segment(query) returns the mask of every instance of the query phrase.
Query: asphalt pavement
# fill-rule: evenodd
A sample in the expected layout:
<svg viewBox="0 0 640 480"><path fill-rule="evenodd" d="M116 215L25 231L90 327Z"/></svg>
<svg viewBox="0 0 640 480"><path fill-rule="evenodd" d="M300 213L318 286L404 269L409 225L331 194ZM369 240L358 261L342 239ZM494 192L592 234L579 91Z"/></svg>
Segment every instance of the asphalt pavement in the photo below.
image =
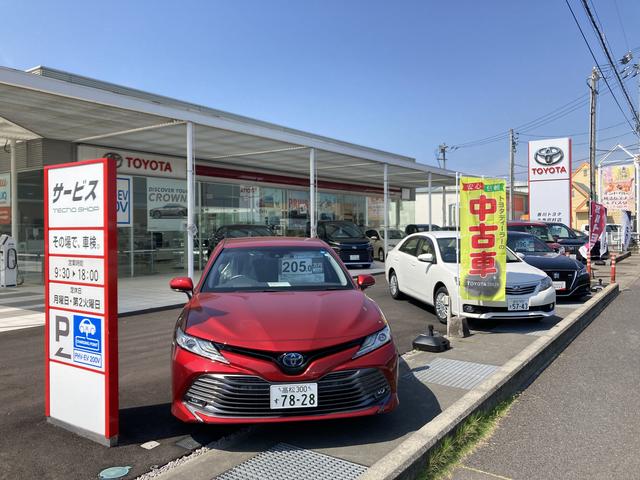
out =
<svg viewBox="0 0 640 480"><path fill-rule="evenodd" d="M640 307L640 283L636 282L623 288L619 296L532 384L519 398L492 437L467 458L451 477L455 480L493 480L497 478L517 480L550 479L640 479L640 422L638 418L640 379L638 356L640 349L640 326L638 322Z"/></svg>

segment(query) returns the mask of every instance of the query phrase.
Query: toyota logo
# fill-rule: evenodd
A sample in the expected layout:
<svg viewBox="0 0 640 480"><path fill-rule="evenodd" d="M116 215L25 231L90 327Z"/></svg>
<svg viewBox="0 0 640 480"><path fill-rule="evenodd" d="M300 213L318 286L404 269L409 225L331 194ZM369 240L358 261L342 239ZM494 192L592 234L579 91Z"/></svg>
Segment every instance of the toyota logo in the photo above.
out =
<svg viewBox="0 0 640 480"><path fill-rule="evenodd" d="M564 157L564 153L560 148L551 146L552 147L545 147L541 148L535 152L534 157L535 161L540 165L547 166L554 165L562 161Z"/></svg>
<svg viewBox="0 0 640 480"><path fill-rule="evenodd" d="M305 360L303 355L299 353L295 352L287 353L281 355L280 360L282 364L286 367L291 368L296 368L302 366Z"/></svg>
<svg viewBox="0 0 640 480"><path fill-rule="evenodd" d="M108 152L103 155L104 158L111 159L115 160L117 168L121 168L123 162L123 158L120 154L113 152Z"/></svg>

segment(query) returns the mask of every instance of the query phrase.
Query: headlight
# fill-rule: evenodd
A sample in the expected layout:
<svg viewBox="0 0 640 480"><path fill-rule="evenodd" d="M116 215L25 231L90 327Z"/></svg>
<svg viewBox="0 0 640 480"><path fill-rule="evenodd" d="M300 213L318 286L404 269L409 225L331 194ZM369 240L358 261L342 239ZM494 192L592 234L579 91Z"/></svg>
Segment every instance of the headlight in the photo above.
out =
<svg viewBox="0 0 640 480"><path fill-rule="evenodd" d="M215 347L212 342L186 334L182 329L178 328L176 330L175 339L176 343L182 348L193 353L219 362L228 364L229 363L227 359L223 357Z"/></svg>
<svg viewBox="0 0 640 480"><path fill-rule="evenodd" d="M370 352L382 346L387 343L391 340L391 334L390 329L387 324L383 329L377 332L366 337L362 344L360 349L356 353L353 357L353 359L357 358Z"/></svg>
<svg viewBox="0 0 640 480"><path fill-rule="evenodd" d="M546 276L540 283L540 291L543 291L548 289L552 287L553 285L553 283L550 277Z"/></svg>

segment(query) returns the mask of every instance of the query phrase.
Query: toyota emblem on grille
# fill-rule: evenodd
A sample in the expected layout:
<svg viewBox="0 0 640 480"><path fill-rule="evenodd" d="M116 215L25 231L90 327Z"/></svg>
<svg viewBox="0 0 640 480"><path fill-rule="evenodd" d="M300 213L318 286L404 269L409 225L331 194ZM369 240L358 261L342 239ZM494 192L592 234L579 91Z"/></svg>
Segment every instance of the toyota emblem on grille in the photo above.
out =
<svg viewBox="0 0 640 480"><path fill-rule="evenodd" d="M522 289L521 288L519 285L515 285L513 288L514 291L518 291Z"/></svg>
<svg viewBox="0 0 640 480"><path fill-rule="evenodd" d="M545 166L555 165L563 160L564 154L562 150L557 147L551 146L541 148L535 152L534 157L535 161L539 164Z"/></svg>
<svg viewBox="0 0 640 480"><path fill-rule="evenodd" d="M280 356L280 360L282 364L286 367L291 368L296 368L301 366L304 362L304 357L302 354L295 352L286 353Z"/></svg>
<svg viewBox="0 0 640 480"><path fill-rule="evenodd" d="M554 279L559 279L559 277L560 277L558 272L554 272L553 275Z"/></svg>

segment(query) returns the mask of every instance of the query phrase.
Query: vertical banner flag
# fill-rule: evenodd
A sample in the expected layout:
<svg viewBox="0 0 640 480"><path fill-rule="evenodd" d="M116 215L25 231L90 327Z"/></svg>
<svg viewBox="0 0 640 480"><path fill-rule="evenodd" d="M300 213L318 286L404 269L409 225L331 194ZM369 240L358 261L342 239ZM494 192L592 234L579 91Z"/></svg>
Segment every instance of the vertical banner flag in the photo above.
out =
<svg viewBox="0 0 640 480"><path fill-rule="evenodd" d="M622 214L621 224L622 230L622 236L623 234L622 241L623 251L628 251L631 239L632 228L631 215L631 211L623 211Z"/></svg>
<svg viewBox="0 0 640 480"><path fill-rule="evenodd" d="M607 215L607 210L605 206L595 202L591 202L591 206L589 232L589 242L591 249L605 231L605 227Z"/></svg>
<svg viewBox="0 0 640 480"><path fill-rule="evenodd" d="M460 206L461 270L460 268L461 284L460 294L463 299L485 301L504 301L506 281L506 245L507 237L505 180L497 179L469 177L461 177Z"/></svg>

